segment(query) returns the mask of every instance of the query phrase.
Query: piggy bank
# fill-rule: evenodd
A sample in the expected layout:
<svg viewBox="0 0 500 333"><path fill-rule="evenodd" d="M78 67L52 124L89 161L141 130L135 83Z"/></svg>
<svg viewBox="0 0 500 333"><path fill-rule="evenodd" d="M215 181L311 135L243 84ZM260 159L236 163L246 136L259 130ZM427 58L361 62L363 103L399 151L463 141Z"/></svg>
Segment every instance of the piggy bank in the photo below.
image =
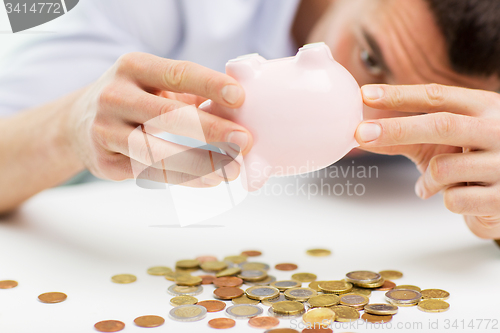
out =
<svg viewBox="0 0 500 333"><path fill-rule="evenodd" d="M242 175L243 186L250 191L254 191L262 187L269 177L304 174L322 169L336 162L358 145L354 137L357 126L362 121L363 105L360 89L356 81L346 69L333 59L330 49L323 43L307 44L299 50L296 56L274 60L267 60L257 54L242 56L229 61L226 65L226 73L237 80L245 90L246 96L244 103L239 109L229 109L211 102L205 103L202 109L233 121L247 128L253 134L254 144L252 150L243 158L244 168Z"/></svg>

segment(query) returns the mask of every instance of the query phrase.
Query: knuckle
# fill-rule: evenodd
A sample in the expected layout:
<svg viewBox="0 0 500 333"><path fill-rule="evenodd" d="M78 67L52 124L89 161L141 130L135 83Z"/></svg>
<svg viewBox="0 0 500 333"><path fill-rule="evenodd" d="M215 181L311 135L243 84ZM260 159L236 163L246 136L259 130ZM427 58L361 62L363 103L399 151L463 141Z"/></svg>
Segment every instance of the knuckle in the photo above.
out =
<svg viewBox="0 0 500 333"><path fill-rule="evenodd" d="M439 184L445 184L446 180L449 170L448 171L449 168L445 160L436 156L431 159L429 163L429 171L430 175L434 181L435 181Z"/></svg>
<svg viewBox="0 0 500 333"><path fill-rule="evenodd" d="M435 132L437 136L443 139L448 138L456 133L458 125L458 118L451 114L447 113L437 114L434 124L435 126Z"/></svg>
<svg viewBox="0 0 500 333"><path fill-rule="evenodd" d="M181 90L184 85L185 85L186 75L189 65L188 61L170 61L166 69L164 77L165 82L166 86Z"/></svg>
<svg viewBox="0 0 500 333"><path fill-rule="evenodd" d="M196 154L191 160L191 164L190 173L193 175L199 176L203 176L210 173L212 171L211 168L210 156L208 152L200 152L200 154Z"/></svg>
<svg viewBox="0 0 500 333"><path fill-rule="evenodd" d="M390 103L392 107L397 108L402 106L405 104L405 100L404 93L401 88L394 87L391 92L391 94Z"/></svg>
<svg viewBox="0 0 500 333"><path fill-rule="evenodd" d="M218 122L214 120L210 120L205 126L204 133L207 143L216 142L222 141L219 138L221 133L221 129Z"/></svg>
<svg viewBox="0 0 500 333"><path fill-rule="evenodd" d="M100 93L98 99L98 109L101 111L105 109L115 107L121 103L123 99L123 94L120 88L115 84L109 84L103 88Z"/></svg>
<svg viewBox="0 0 500 333"><path fill-rule="evenodd" d="M399 120L395 119L395 121L390 125L388 133L390 137L393 142L404 142L406 136L406 132L404 126Z"/></svg>
<svg viewBox="0 0 500 333"><path fill-rule="evenodd" d="M449 189L444 192L444 204L447 209L452 212L457 214L461 214L464 210L464 207L460 199L453 190Z"/></svg>
<svg viewBox="0 0 500 333"><path fill-rule="evenodd" d="M429 105L436 108L442 106L444 103L446 98L446 94L445 87L441 85L437 84L428 84L424 86L425 88L427 98L428 102Z"/></svg>
<svg viewBox="0 0 500 333"><path fill-rule="evenodd" d="M143 62L141 58L142 53L138 52L131 52L133 53L128 53L121 56L120 56L116 62L116 72L118 75L128 73L132 70L140 70L143 66Z"/></svg>
<svg viewBox="0 0 500 333"><path fill-rule="evenodd" d="M109 149L110 145L110 134L109 136L110 131L106 125L99 121L95 121L91 124L90 131L90 138L92 142L105 149Z"/></svg>

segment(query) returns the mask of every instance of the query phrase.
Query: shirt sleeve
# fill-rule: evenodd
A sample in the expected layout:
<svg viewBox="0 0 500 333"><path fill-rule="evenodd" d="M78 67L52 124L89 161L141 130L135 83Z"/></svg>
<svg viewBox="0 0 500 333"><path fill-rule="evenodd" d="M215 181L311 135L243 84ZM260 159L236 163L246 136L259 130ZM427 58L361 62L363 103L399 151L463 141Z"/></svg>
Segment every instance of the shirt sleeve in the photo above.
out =
<svg viewBox="0 0 500 333"><path fill-rule="evenodd" d="M171 51L179 41L182 28L176 0L83 0L74 9L55 20L43 25L43 33L31 33L30 38L14 49L0 62L0 117L8 116L24 109L43 104L76 90L96 80L123 54L139 51L163 56Z"/></svg>

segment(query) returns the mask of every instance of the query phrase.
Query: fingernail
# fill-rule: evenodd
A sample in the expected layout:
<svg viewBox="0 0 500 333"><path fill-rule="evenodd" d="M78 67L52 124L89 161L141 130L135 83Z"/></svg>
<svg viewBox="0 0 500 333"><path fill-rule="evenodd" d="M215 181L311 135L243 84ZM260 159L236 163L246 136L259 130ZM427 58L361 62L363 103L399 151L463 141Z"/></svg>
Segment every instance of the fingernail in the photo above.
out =
<svg viewBox="0 0 500 333"><path fill-rule="evenodd" d="M241 90L242 89L235 85L228 85L224 87L223 87L221 92L223 98L226 102L230 104L234 104L238 101L242 94Z"/></svg>
<svg viewBox="0 0 500 333"><path fill-rule="evenodd" d="M363 124L359 125L358 132L360 139L364 142L370 142L376 140L381 134L382 130L380 126L380 125L373 123L361 123Z"/></svg>
<svg viewBox="0 0 500 333"><path fill-rule="evenodd" d="M369 86L363 86L362 89L363 96L368 99L375 100L381 99L384 95L384 91L381 87L377 86L373 86L367 85Z"/></svg>
<svg viewBox="0 0 500 333"><path fill-rule="evenodd" d="M416 185L415 186L415 192L418 197L422 199L424 198L424 193L423 184L422 186L421 181L417 181Z"/></svg>
<svg viewBox="0 0 500 333"><path fill-rule="evenodd" d="M223 178L225 180L232 180L237 178L239 174L239 167L238 167L236 162L232 163L234 161L230 160L224 160L220 162L219 162L215 170L216 174Z"/></svg>
<svg viewBox="0 0 500 333"><path fill-rule="evenodd" d="M234 131L229 134L227 138L228 142L236 145L241 149L239 150L244 151L248 144L249 139L247 133L239 131Z"/></svg>
<svg viewBox="0 0 500 333"><path fill-rule="evenodd" d="M205 101L201 104L200 104L198 108L200 109L204 109L210 106L211 104L211 100L207 100Z"/></svg>
<svg viewBox="0 0 500 333"><path fill-rule="evenodd" d="M221 182L217 180L216 180L206 177L202 177L201 179L202 183L203 183L210 186L215 186L219 184Z"/></svg>

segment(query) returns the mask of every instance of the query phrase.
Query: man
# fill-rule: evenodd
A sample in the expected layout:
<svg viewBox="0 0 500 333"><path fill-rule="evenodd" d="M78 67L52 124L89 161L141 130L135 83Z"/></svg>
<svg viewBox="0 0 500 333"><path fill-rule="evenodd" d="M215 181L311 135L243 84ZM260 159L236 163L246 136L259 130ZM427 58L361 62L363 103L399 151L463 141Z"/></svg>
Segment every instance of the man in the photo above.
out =
<svg viewBox="0 0 500 333"><path fill-rule="evenodd" d="M238 108L244 102L244 92L234 79L201 65L221 70L225 61L240 54L258 52L268 58L290 55L296 47L306 43L324 41L331 49L334 57L349 70L363 87L367 121L359 126L355 137L364 149L385 154L402 154L413 160L423 174L416 187L417 194L425 199L443 190L446 207L464 216L471 230L482 238L500 238L500 96L493 92L500 89L500 3L495 0L301 0L246 1L234 0L203 1L199 0L137 2L133 1L95 1L87 0L57 22L68 32L42 38L19 53L1 77L0 113L15 114L1 120L0 175L0 192L0 212L8 212L37 192L60 183L86 168L100 178L116 180L132 178L131 162L147 166L150 160L146 147L133 152L128 150L129 136L134 128L161 114L157 129L184 136L194 136L192 120L173 111L190 104L198 105L207 98L231 108ZM191 150L183 159L149 168L148 179L162 180L164 170L169 172L169 182L198 187L215 186L222 181L221 175L207 172L212 166L197 150ZM198 111L207 142L232 142L246 154L252 147L252 136L245 128L214 115ZM163 156L174 155L187 148L149 136L150 150ZM228 178L235 179L240 171L235 161L225 167ZM214 161L224 163L224 155L214 154ZM191 60L196 63L169 59Z"/></svg>

